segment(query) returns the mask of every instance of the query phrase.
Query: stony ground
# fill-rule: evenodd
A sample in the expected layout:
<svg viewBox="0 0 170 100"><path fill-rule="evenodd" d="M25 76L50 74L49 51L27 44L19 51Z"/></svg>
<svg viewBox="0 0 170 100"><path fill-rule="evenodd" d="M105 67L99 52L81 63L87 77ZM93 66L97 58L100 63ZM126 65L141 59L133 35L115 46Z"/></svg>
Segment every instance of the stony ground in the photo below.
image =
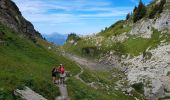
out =
<svg viewBox="0 0 170 100"><path fill-rule="evenodd" d="M170 68L170 45L165 44L163 44L158 47L158 48L152 50L148 50L148 55L146 55L151 57L144 57L142 54L136 57L130 59L128 58L121 62L125 63L124 64L124 68L125 66L127 68L126 73L127 77L131 84L142 82L145 86L144 91L145 96L147 96L150 98L154 98L161 97L167 94L166 93L166 92L170 93L170 85L169 81L170 77L167 76L169 76Z"/></svg>

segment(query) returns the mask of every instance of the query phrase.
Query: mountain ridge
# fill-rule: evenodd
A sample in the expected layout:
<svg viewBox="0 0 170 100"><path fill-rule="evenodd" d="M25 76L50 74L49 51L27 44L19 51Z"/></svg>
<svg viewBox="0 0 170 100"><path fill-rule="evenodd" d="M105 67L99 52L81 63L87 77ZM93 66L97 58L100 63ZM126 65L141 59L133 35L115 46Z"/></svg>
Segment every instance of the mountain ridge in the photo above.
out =
<svg viewBox="0 0 170 100"><path fill-rule="evenodd" d="M19 10L19 9L13 1L9 0L0 0L0 23L5 25L10 28L19 33L21 33L31 39L34 40L36 39L36 37L42 38L41 34L39 32L34 29L34 27L31 22L30 22L24 18Z"/></svg>
<svg viewBox="0 0 170 100"><path fill-rule="evenodd" d="M66 41L68 34L63 34L55 32L51 34L44 34L43 37L46 37L44 38L50 42L55 43L57 45L64 45L64 44Z"/></svg>

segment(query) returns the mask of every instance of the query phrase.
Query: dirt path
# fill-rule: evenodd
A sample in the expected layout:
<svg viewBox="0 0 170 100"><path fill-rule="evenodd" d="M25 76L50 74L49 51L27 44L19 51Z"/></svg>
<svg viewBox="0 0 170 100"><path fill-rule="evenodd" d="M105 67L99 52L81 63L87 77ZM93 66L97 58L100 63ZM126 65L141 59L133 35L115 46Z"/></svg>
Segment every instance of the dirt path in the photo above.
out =
<svg viewBox="0 0 170 100"><path fill-rule="evenodd" d="M63 84L59 85L58 85L60 93L60 96L58 96L54 99L57 100L70 100L69 95L68 97L67 85Z"/></svg>
<svg viewBox="0 0 170 100"><path fill-rule="evenodd" d="M84 58L82 58L78 56L72 54L66 53L63 54L63 55L68 58L74 61L80 65L80 67L84 68L88 68L92 70L106 71L109 70L113 69L113 66L111 66L99 63L95 61Z"/></svg>
<svg viewBox="0 0 170 100"><path fill-rule="evenodd" d="M82 83L87 84L85 81L80 78L80 76L84 71L84 69L78 64L76 64L80 67L81 71L76 75L75 74L75 78L81 81Z"/></svg>

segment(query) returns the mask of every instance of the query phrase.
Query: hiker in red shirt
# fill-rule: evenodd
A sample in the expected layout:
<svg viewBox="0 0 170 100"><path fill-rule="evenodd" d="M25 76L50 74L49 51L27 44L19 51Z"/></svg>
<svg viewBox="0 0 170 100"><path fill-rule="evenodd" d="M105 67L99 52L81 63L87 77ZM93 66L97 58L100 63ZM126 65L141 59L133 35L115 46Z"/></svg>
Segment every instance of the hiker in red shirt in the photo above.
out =
<svg viewBox="0 0 170 100"><path fill-rule="evenodd" d="M65 72L65 68L64 68L63 64L60 64L58 71L60 72L60 83L63 84L64 84L65 76L66 76Z"/></svg>

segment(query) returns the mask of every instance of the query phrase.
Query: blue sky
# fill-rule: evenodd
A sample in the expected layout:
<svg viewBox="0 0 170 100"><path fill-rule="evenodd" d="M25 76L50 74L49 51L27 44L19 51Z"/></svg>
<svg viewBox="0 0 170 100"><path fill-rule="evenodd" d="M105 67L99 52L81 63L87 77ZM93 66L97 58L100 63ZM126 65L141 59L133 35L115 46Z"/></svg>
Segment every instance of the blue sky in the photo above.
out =
<svg viewBox="0 0 170 100"><path fill-rule="evenodd" d="M123 19L124 19L127 13L132 11L134 7L134 6L138 4L139 0L13 0L17 5L25 18L32 22L34 25L36 30L43 34L50 34L56 32L64 34L67 34L71 32L75 32L78 34L82 34L82 35L86 34L90 34L98 32L106 27L108 27L118 20ZM147 4L153 0L141 0L146 4Z"/></svg>

